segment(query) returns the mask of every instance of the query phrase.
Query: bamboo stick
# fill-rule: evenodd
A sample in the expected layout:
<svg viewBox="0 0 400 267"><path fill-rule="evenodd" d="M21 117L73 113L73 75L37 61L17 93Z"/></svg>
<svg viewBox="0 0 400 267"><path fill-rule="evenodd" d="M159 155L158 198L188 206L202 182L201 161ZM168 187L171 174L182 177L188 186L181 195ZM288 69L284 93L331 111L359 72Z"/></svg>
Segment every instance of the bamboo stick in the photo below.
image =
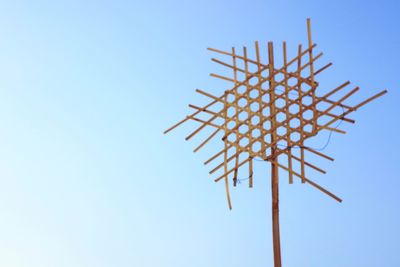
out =
<svg viewBox="0 0 400 267"><path fill-rule="evenodd" d="M306 183L310 184L311 185L316 188L322 192L335 199L336 201L341 202L342 202L342 199L338 197L329 191L320 186L314 182L306 178L305 179ZM296 172L292 170L290 170L285 166L281 164L273 163L281 168L289 172L292 172L294 176L299 177L300 179L302 178L301 174L299 174Z"/></svg>
<svg viewBox="0 0 400 267"><path fill-rule="evenodd" d="M253 168L252 159L250 156L250 152L249 154L249 187L252 188L253 186ZM246 79L248 78L249 74L248 68L247 53L247 48L243 46L243 57L245 68L245 75ZM252 124L250 122L248 125L249 130L248 131L248 136L250 148L252 146L253 142L252 134L253 128ZM248 117L252 117L252 113L249 103L246 107L247 113L248 113ZM246 91L249 91L249 82L246 82ZM247 103L251 102L249 101L250 99L249 94L246 94Z"/></svg>
<svg viewBox="0 0 400 267"><path fill-rule="evenodd" d="M237 70L236 61L236 56L235 49L236 48L232 47L232 51L233 57L232 55L234 70L233 68L234 82L235 87L237 84L237 73L236 68ZM235 117L235 123L238 124L239 104L237 89L234 91L235 101L235 114L234 119ZM235 168L233 182L235 187L237 185L238 165L239 155L238 153L235 157ZM236 138L235 142L237 146L238 143L238 137L239 139L238 131L236 131Z"/></svg>
<svg viewBox="0 0 400 267"><path fill-rule="evenodd" d="M234 172L235 167L232 168L226 173L215 179L213 180L216 182L220 181L222 179L227 175L231 173L233 170ZM244 159L240 164L239 162L238 167L240 167L249 161L249 158Z"/></svg>
<svg viewBox="0 0 400 267"><path fill-rule="evenodd" d="M303 115L303 105L302 101L303 97L303 93L301 87L301 83L299 78L301 77L301 68L300 70L301 62L301 57L299 57L298 62L298 68L297 72L298 78L298 82L297 87L298 85L299 102L298 100L299 111L300 127L299 125L300 130L300 134L302 138L304 134L303 128L304 126ZM304 148L303 140L301 140L300 145L300 152L301 162L300 167L301 169L302 183L305 183L305 177L304 156ZM302 50L302 46L300 44L298 47L298 54L300 55ZM312 53L310 56L310 66L312 66ZM288 139L291 139L290 132L288 132ZM288 124L291 122L289 121L286 123ZM313 102L315 106L315 102L313 101ZM310 49L310 53L312 52ZM312 77L312 81L313 83L313 79ZM315 127L314 124L313 127Z"/></svg>
<svg viewBox="0 0 400 267"><path fill-rule="evenodd" d="M198 146L195 148L193 152L197 153L196 152L198 151L207 143L221 130L219 129L218 129L215 131L206 139Z"/></svg>
<svg viewBox="0 0 400 267"><path fill-rule="evenodd" d="M315 94L314 75L314 69L313 60L312 49L310 49L309 52L310 70L311 82L313 90L313 94L312 95L313 99L313 103L315 103ZM308 42L308 46L311 47L312 45L311 27L311 23L309 17L307 20L307 24ZM313 129L312 131L315 135L317 131L317 127L316 117L317 119L316 107L317 106L313 105Z"/></svg>
<svg viewBox="0 0 400 267"><path fill-rule="evenodd" d="M225 150L224 155L224 165L225 181L226 196L227 198L228 204L230 211L232 208L231 200L230 198L229 185L227 169L228 168L227 164L227 141L224 141ZM227 126L225 124L225 131L227 130ZM227 97L225 95L225 101L227 101ZM225 110L225 116L228 114L226 114L227 112L225 108Z"/></svg>
<svg viewBox="0 0 400 267"><path fill-rule="evenodd" d="M289 91L288 80L287 69L285 69L284 77L285 83L285 102L288 103L289 101ZM283 42L283 55L284 65L288 64L287 63L287 59L286 42ZM292 169L292 153L291 149L289 149L287 154L288 156L288 165L289 169ZM293 184L293 174L291 173L289 173L289 184ZM289 116L289 108L286 108L285 111L286 118L287 117ZM286 131L289 132L290 132L290 127L288 122L286 125ZM291 142L290 137L287 141L287 144L290 148L291 146Z"/></svg>

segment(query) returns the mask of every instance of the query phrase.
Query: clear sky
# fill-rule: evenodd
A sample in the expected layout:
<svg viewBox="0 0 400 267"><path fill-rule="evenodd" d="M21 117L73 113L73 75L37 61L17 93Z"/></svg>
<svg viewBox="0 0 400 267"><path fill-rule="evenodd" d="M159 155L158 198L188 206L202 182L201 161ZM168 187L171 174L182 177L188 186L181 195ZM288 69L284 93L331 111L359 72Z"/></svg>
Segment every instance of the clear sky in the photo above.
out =
<svg viewBox="0 0 400 267"><path fill-rule="evenodd" d="M309 186L281 181L281 227L283 266L288 267L393 267L400 266L400 236L399 123L400 1L298 1L294 0L272 1L251 0L247 1L164 1L78 0L42 1L15 0L0 2L0 267L169 267L272 266L272 251L269 166L257 162L253 190L242 184L232 192L233 211L228 211L222 183L216 184L202 163L214 148L193 155L197 142L185 142L184 138L192 126L187 125L166 136L161 132L188 113L187 103L203 104L205 99L193 92L197 87L216 93L228 88L208 75L220 69L209 60L214 55L205 49L211 47L228 50L233 46L252 46L256 40L265 45L268 40L288 42L289 50L306 41L306 17L312 17L313 39L324 54L323 63L333 61L334 66L321 75L321 82L328 86L349 80L362 89L354 101L361 100L383 89L389 89L389 94L361 109L351 117L357 120L356 125L343 125L348 135L333 134L331 144L324 152L335 158L335 163L322 160L315 163L327 170L328 174L310 177L344 199L341 205ZM323 144L328 136L322 134L316 142Z"/></svg>

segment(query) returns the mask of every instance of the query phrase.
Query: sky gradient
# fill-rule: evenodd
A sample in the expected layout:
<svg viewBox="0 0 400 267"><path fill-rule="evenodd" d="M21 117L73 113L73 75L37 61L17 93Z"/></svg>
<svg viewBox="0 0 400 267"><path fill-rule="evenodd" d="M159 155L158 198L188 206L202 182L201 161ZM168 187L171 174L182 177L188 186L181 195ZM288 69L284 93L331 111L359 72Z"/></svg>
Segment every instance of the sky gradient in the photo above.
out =
<svg viewBox="0 0 400 267"><path fill-rule="evenodd" d="M264 46L270 39L279 45L285 39L291 52L301 43L306 44L306 18L311 17L314 41L324 53L321 63L333 62L333 67L321 74L320 83L331 87L349 80L361 89L354 103L387 88L388 94L364 107L351 116L357 121L355 125L343 125L346 135L333 134L331 142L325 152L336 159L333 163L322 160L315 162L329 173L310 177L344 199L340 205L311 187L297 182L289 186L286 180L281 180L281 230L283 267L393 267L400 266L399 159L399 77L398 72L400 37L400 1L297 1L293 0L273 1L176 1L95 1L91 0L29 1L0 1L0 266L15 267L205 267L273 266L269 166L257 162L253 190L242 184L232 191L233 211L228 211L223 183L215 184L202 163L215 148L211 147L195 155L191 152L198 142L185 142L184 138L192 128L189 124L165 136L161 132L190 112L186 105L207 103L193 90L200 88L216 93L225 90L226 85L208 75L221 69L209 60L215 55L205 49L211 47L228 50L232 47L252 46L257 39ZM315 146L325 144L326 133L316 139Z"/></svg>

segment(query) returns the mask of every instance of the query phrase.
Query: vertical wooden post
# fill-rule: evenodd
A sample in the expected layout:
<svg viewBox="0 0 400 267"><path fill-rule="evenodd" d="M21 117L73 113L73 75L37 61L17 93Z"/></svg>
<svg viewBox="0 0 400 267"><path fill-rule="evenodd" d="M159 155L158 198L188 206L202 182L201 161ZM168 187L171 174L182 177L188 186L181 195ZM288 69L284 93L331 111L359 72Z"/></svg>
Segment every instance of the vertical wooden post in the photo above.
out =
<svg viewBox="0 0 400 267"><path fill-rule="evenodd" d="M233 66L234 86L238 85L237 73L236 54L235 49L236 48L232 47L232 52ZM235 125L238 125L239 123L238 117L240 112L239 111L239 101L237 89L235 91L234 89L235 103L235 112L234 116L235 120ZM235 169L234 173L233 182L234 187L238 186L237 185L238 167L239 158L239 154L236 154L235 159ZM239 136L237 130L236 132L236 137L235 142L238 142Z"/></svg>
<svg viewBox="0 0 400 267"><path fill-rule="evenodd" d="M225 177L225 183L226 193L229 209L232 210L232 208L229 190L228 171L228 160L227 162L228 154L228 145L227 140L224 140L224 162L223 162ZM224 103L224 116L228 117L227 116L227 110L228 104L227 99L227 95L225 95L223 99ZM224 127L224 131L227 132L227 124L225 124Z"/></svg>
<svg viewBox="0 0 400 267"><path fill-rule="evenodd" d="M283 49L284 69L284 75L285 95L285 103L287 106L290 101L289 95L290 91L288 83L289 75L288 77L287 58L286 42L283 42ZM292 153L291 149L292 147L292 143L290 137L290 131L291 131L289 122L287 122L286 125L286 130L289 135L287 139L287 144L288 148L289 148L287 152L288 158L288 168L292 170ZM289 171L289 184L293 184L293 173ZM289 108L285 108L285 114L287 119L290 115L289 110Z"/></svg>
<svg viewBox="0 0 400 267"><path fill-rule="evenodd" d="M274 265L274 267L282 267L281 260L280 238L279 219L279 183L277 158L273 157L271 164L271 180L272 202L272 216L273 238ZM270 95L270 114L275 114L275 82L274 75L271 75L269 83ZM270 74L274 73L274 66L273 43L269 41L268 46L269 70ZM271 119L271 129L275 129L271 134L271 143L274 144L276 137L276 117L273 115ZM271 155L275 155L277 148L276 144L271 147Z"/></svg>

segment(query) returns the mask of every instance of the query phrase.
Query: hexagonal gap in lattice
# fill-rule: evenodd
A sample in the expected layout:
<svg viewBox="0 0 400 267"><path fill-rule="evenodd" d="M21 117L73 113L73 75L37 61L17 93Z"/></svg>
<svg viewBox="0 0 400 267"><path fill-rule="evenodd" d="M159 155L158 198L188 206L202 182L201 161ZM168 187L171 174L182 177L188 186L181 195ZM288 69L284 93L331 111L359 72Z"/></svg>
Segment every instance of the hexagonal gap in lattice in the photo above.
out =
<svg viewBox="0 0 400 267"><path fill-rule="evenodd" d="M268 130L272 129L271 128L271 121L269 120L267 120L263 122L263 129Z"/></svg>
<svg viewBox="0 0 400 267"><path fill-rule="evenodd" d="M249 143L249 141L247 137L242 137L244 138L241 138L239 142L239 146L242 148L246 148L246 147Z"/></svg>
<svg viewBox="0 0 400 267"><path fill-rule="evenodd" d="M252 146L252 151L256 153L258 153L261 149L261 142L257 141L253 143Z"/></svg>
<svg viewBox="0 0 400 267"><path fill-rule="evenodd" d="M276 107L281 108L285 107L286 106L286 102L284 98L278 98L277 100L276 98L275 105Z"/></svg>
<svg viewBox="0 0 400 267"><path fill-rule="evenodd" d="M275 89L274 92L276 95L282 96L285 95L286 89L283 85L278 85L273 88Z"/></svg>
<svg viewBox="0 0 400 267"><path fill-rule="evenodd" d="M260 117L257 115L253 115L251 119L251 124L254 125L258 125L260 122Z"/></svg>
<svg viewBox="0 0 400 267"><path fill-rule="evenodd" d="M232 120L227 123L227 127L230 131L231 130L236 126L236 122L233 120Z"/></svg>
<svg viewBox="0 0 400 267"><path fill-rule="evenodd" d="M237 87L236 92L239 94L243 94L247 91L247 87L244 85L240 85L242 86Z"/></svg>
<svg viewBox="0 0 400 267"><path fill-rule="evenodd" d="M271 147L266 147L264 153L265 156L268 157L272 155L272 151Z"/></svg>
<svg viewBox="0 0 400 267"><path fill-rule="evenodd" d="M237 104L238 104L239 107L244 108L247 104L248 103L246 98L243 97L239 99Z"/></svg>
<svg viewBox="0 0 400 267"><path fill-rule="evenodd" d="M299 94L297 90L296 89L294 90L289 91L288 96L290 100L297 100L299 98Z"/></svg>
<svg viewBox="0 0 400 267"><path fill-rule="evenodd" d="M270 98L269 94L267 90L263 90L262 93L263 93L262 98L262 102L265 103L270 103Z"/></svg>
<svg viewBox="0 0 400 267"><path fill-rule="evenodd" d="M261 76L264 78L268 78L269 76L269 69L266 69L261 72Z"/></svg>
<svg viewBox="0 0 400 267"><path fill-rule="evenodd" d="M250 110L253 112L258 112L260 108L260 106L259 102L257 102L253 101L250 105Z"/></svg>
<svg viewBox="0 0 400 267"><path fill-rule="evenodd" d="M246 111L241 111L238 116L238 119L243 122L244 120L245 122L248 118L248 112Z"/></svg>
<svg viewBox="0 0 400 267"><path fill-rule="evenodd" d="M300 125L300 120L297 118L292 118L289 123L290 128L293 129L297 129Z"/></svg>
<svg viewBox="0 0 400 267"><path fill-rule="evenodd" d="M306 124L303 128L303 131L307 133L312 133L313 129L313 125L309 123L310 124Z"/></svg>
<svg viewBox="0 0 400 267"><path fill-rule="evenodd" d="M244 134L248 132L249 130L249 128L247 124L243 124L239 126L238 131L242 134Z"/></svg>
<svg viewBox="0 0 400 267"><path fill-rule="evenodd" d="M282 112L280 112L277 114L275 116L276 121L281 122L285 121L286 119L287 118L285 113L281 111Z"/></svg>
<svg viewBox="0 0 400 267"><path fill-rule="evenodd" d="M269 116L270 114L270 108L268 107L264 107L262 111L262 115L265 117Z"/></svg>
<svg viewBox="0 0 400 267"><path fill-rule="evenodd" d="M313 104L313 99L312 95L306 95L308 96L304 96L302 99L302 105L305 106L309 106Z"/></svg>
<svg viewBox="0 0 400 267"><path fill-rule="evenodd" d="M298 84L298 79L294 77L290 77L287 82L289 86L293 87L294 86Z"/></svg>
<svg viewBox="0 0 400 267"><path fill-rule="evenodd" d="M296 104L293 104L289 106L289 112L292 114L297 114L299 111L299 105L295 103Z"/></svg>
<svg viewBox="0 0 400 267"><path fill-rule="evenodd" d="M296 142L300 140L300 136L301 137L299 132L292 132L290 135L290 139L292 142Z"/></svg>
<svg viewBox="0 0 400 267"><path fill-rule="evenodd" d="M259 82L259 78L255 76L251 78L250 79L248 82L250 85L254 86L258 84Z"/></svg>
<svg viewBox="0 0 400 267"><path fill-rule="evenodd" d="M257 128L255 129L253 129L251 133L252 138L256 138L260 137L261 133L259 129Z"/></svg>
<svg viewBox="0 0 400 267"><path fill-rule="evenodd" d="M279 72L274 75L274 79L276 83L281 83L284 79L285 77L283 73Z"/></svg>
<svg viewBox="0 0 400 267"><path fill-rule="evenodd" d="M279 136L283 136L286 135L287 131L287 130L286 126L280 126L279 128L278 126L277 133Z"/></svg>
<svg viewBox="0 0 400 267"><path fill-rule="evenodd" d="M259 95L259 91L258 89L254 89L252 90L251 90L249 94L250 98L254 99L258 97Z"/></svg>
<svg viewBox="0 0 400 267"><path fill-rule="evenodd" d="M232 93L228 93L226 96L226 100L228 103L232 103L235 102L236 98L234 94Z"/></svg>
<svg viewBox="0 0 400 267"><path fill-rule="evenodd" d="M263 136L265 137L263 138L265 143L267 144L271 144L271 137L272 137L270 133Z"/></svg>
<svg viewBox="0 0 400 267"><path fill-rule="evenodd" d="M227 138L228 141L232 143L236 142L237 138L236 134L234 133L230 133Z"/></svg>
<svg viewBox="0 0 400 267"><path fill-rule="evenodd" d="M237 115L236 112L236 111L235 107L231 107L233 106L229 107L228 106L227 112L227 116L231 118Z"/></svg>
<svg viewBox="0 0 400 267"><path fill-rule="evenodd" d="M310 90L311 90L311 86L304 82L302 84L301 82L301 87L304 95L305 94L307 93L308 95Z"/></svg>
<svg viewBox="0 0 400 267"><path fill-rule="evenodd" d="M314 113L313 111L308 109L308 110L303 111L302 116L304 117L302 118L306 120L310 120L314 117Z"/></svg>

